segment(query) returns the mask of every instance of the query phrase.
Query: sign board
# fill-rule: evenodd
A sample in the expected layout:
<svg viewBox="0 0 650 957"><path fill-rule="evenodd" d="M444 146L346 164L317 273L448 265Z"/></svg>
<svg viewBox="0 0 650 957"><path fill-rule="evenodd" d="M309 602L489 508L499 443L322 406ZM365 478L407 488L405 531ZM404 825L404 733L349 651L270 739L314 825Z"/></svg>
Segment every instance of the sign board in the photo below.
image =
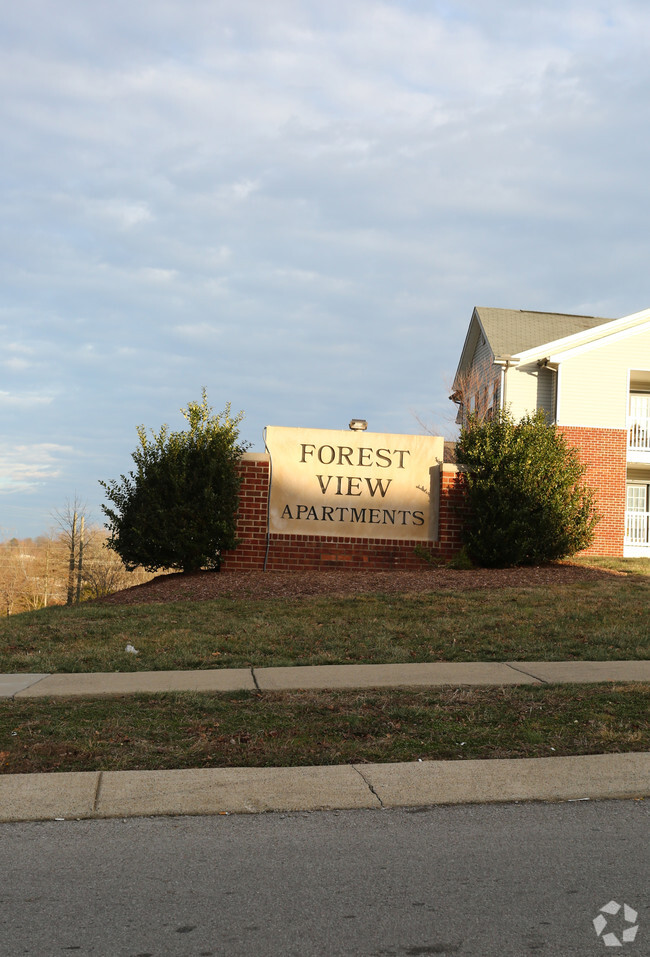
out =
<svg viewBox="0 0 650 957"><path fill-rule="evenodd" d="M442 462L444 441L441 437L386 434L347 430L313 430L292 428L266 427L266 444L271 460L271 477L269 529L272 533L421 541L435 537L432 530L437 526L437 492L438 468Z"/></svg>

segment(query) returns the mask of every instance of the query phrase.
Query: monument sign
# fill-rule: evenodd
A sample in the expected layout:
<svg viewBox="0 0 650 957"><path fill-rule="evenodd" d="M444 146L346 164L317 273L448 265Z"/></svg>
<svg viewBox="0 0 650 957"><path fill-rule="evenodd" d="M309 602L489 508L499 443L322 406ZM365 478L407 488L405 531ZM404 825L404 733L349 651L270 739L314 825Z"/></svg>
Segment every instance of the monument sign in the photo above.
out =
<svg viewBox="0 0 650 957"><path fill-rule="evenodd" d="M441 437L376 433L342 430L315 430L292 428L266 427L266 444L271 460L269 527L271 533L418 541L434 539L437 520L439 468L443 460L444 441Z"/></svg>

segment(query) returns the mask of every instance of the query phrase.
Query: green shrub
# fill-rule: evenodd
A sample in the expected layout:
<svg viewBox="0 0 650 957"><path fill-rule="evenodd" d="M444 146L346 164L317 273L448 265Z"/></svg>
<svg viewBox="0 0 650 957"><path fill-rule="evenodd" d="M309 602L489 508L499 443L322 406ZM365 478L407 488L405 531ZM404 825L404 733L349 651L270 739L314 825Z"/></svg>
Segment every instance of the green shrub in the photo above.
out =
<svg viewBox="0 0 650 957"><path fill-rule="evenodd" d="M138 427L139 446L132 456L137 468L119 481L100 482L114 508L102 505L110 535L106 546L118 554L129 571L140 565L149 571L170 568L195 571L201 568L219 569L222 551L236 546L236 517L240 480L237 465L244 446L238 444L239 426L244 413L231 416L229 403L222 413L213 414L204 389L201 403L192 402L181 411L190 427L182 432L170 432L167 425L149 437L143 426Z"/></svg>
<svg viewBox="0 0 650 957"><path fill-rule="evenodd" d="M598 517L594 505L594 492L584 484L585 466L581 463L577 450L568 446L563 435L555 426L547 424L543 411L516 422L505 411L488 420L471 419L461 432L456 449L457 462L466 468L467 497L470 513L466 529L466 545L469 556L476 563L488 567L511 566L542 563L568 556L587 547L591 542Z"/></svg>
<svg viewBox="0 0 650 957"><path fill-rule="evenodd" d="M467 551L466 547L462 547L447 563L447 567L454 570L471 570L474 566L474 565Z"/></svg>
<svg viewBox="0 0 650 957"><path fill-rule="evenodd" d="M445 564L445 560L437 556L429 549L426 548L419 543L417 543L414 548L414 555L421 560L433 567L439 567Z"/></svg>

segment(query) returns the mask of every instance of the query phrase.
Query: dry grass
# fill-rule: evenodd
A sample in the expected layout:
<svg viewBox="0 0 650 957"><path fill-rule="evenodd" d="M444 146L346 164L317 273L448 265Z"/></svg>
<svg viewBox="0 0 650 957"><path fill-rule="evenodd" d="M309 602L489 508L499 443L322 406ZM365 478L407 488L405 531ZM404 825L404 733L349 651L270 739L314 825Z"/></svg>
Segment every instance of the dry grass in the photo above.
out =
<svg viewBox="0 0 650 957"><path fill-rule="evenodd" d="M113 597L107 602L88 602L74 608L54 608L5 618L0 624L0 672L41 672L130 671L343 663L390 663L420 661L603 660L648 658L650 651L650 578L597 569L563 565L517 571L515 576L499 572L360 573L332 578L329 573L283 574L170 576ZM341 596L342 582L350 589L354 583L365 590ZM138 656L125 653L127 643L138 649Z"/></svg>
<svg viewBox="0 0 650 957"><path fill-rule="evenodd" d="M51 771L110 770L168 768L289 766L443 759L533 757L648 750L650 734L647 721L648 685L624 685L464 688L352 692L241 693L225 695L174 694L97 699L0 701L0 773Z"/></svg>

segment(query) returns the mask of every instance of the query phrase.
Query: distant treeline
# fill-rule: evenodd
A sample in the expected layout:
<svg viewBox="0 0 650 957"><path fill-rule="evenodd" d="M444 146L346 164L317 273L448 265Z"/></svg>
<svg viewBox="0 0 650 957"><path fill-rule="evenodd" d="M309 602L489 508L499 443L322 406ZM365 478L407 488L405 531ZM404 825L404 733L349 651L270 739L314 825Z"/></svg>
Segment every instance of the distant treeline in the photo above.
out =
<svg viewBox="0 0 650 957"><path fill-rule="evenodd" d="M64 531L55 530L45 535L22 539L12 538L0 543L0 613L6 615L67 603L70 599L71 563L70 535ZM79 532L77 536L75 556L73 601L94 599L149 580L154 576L141 569L129 573L115 552L105 548L106 535L103 529L82 526L83 544L81 564L79 560Z"/></svg>

